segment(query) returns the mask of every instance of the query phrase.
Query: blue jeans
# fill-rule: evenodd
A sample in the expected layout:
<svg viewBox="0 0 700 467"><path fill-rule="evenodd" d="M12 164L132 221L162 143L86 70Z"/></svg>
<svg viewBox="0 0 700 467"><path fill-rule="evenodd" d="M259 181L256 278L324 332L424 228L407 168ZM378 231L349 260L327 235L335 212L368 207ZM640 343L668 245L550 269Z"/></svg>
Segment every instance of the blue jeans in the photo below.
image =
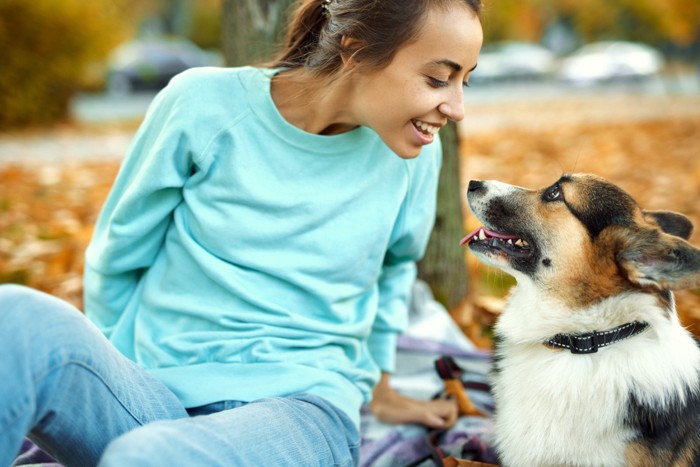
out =
<svg viewBox="0 0 700 467"><path fill-rule="evenodd" d="M0 285L0 467L10 466L26 434L38 445L64 465L136 466L189 465L224 466L272 465L329 465L349 466L358 464L360 436L349 417L322 398L307 394L250 402L220 402L203 407L186 409L171 391L147 372L119 353L79 310L54 297L20 286Z"/></svg>

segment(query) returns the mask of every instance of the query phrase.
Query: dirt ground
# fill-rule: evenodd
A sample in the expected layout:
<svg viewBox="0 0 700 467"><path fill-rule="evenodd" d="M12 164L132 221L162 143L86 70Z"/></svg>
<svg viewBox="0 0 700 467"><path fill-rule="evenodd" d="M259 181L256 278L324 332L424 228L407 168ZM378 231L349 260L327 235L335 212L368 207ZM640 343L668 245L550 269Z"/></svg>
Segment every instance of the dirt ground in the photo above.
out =
<svg viewBox="0 0 700 467"><path fill-rule="evenodd" d="M700 96L583 96L553 101L526 100L493 102L467 102L467 116L460 126L462 145L462 178L466 184L469 179L494 179L536 189L552 183L564 172L591 172L610 179L628 191L644 208L676 210L687 215L700 227ZM29 161L0 164L0 282L24 283L63 297L81 307L83 253L101 205L118 170L118 158L103 158L101 148L94 149L101 159L87 157L83 146L75 159ZM477 263L471 255L467 255L471 284L470 305L454 316L475 340L488 346L482 332L500 305L500 299L512 281ZM700 335L700 290L679 292L676 296L683 322ZM81 136L82 128L61 131L68 136L63 144L70 148L70 135ZM466 228L477 227L474 219L465 211ZM700 234L696 231L690 242L700 246ZM99 143L98 135L110 132L101 130L89 136ZM30 147L24 143L16 147Z"/></svg>

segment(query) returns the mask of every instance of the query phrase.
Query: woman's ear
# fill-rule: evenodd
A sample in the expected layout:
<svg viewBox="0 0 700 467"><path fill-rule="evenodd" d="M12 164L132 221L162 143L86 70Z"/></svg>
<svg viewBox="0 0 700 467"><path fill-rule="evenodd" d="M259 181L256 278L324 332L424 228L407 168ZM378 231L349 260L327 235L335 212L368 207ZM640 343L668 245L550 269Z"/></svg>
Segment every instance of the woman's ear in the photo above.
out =
<svg viewBox="0 0 700 467"><path fill-rule="evenodd" d="M357 52L361 50L365 46L364 41L359 40L349 36L342 36L341 41L341 58L343 63L346 67L353 68L358 62L356 56Z"/></svg>

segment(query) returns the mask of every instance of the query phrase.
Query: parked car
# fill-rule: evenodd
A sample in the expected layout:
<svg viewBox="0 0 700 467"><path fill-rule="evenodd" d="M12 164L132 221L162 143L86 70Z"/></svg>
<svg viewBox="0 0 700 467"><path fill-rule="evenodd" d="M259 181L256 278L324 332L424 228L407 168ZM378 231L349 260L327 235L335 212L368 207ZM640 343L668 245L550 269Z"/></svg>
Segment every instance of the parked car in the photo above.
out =
<svg viewBox="0 0 700 467"><path fill-rule="evenodd" d="M156 37L145 39L136 39L125 43L115 49L108 59L105 86L108 93L115 94L125 94L140 90L157 90L162 88L169 82L172 77L189 68L203 66L217 66L222 64L222 60L219 54L203 50L187 39L176 37Z"/></svg>
<svg viewBox="0 0 700 467"><path fill-rule="evenodd" d="M569 84L585 86L608 82L641 80L651 78L659 74L664 65L664 59L661 53L652 47L641 43L622 41L603 41L585 45L562 60L558 74L560 79Z"/></svg>
<svg viewBox="0 0 700 467"><path fill-rule="evenodd" d="M547 77L553 70L555 59L554 54L546 48L535 43L519 41L503 41L484 45L478 59L478 64L470 78L476 82L487 82L528 79L537 79Z"/></svg>

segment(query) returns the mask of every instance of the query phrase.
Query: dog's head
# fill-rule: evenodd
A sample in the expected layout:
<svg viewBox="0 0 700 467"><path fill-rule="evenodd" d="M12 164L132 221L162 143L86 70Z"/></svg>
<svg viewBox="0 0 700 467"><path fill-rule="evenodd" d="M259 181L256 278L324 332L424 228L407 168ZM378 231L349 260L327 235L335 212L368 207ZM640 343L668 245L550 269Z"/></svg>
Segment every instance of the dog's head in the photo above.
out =
<svg viewBox="0 0 700 467"><path fill-rule="evenodd" d="M552 185L540 190L529 190L495 181L471 181L468 190L469 207L484 226L462 240L483 261L515 276L518 281L529 281L551 294L565 296L568 303L580 306L632 289L673 290L700 286L700 251L687 242L694 226L684 215L668 211L649 211L641 209L629 194L602 178L585 174L566 174Z"/></svg>

